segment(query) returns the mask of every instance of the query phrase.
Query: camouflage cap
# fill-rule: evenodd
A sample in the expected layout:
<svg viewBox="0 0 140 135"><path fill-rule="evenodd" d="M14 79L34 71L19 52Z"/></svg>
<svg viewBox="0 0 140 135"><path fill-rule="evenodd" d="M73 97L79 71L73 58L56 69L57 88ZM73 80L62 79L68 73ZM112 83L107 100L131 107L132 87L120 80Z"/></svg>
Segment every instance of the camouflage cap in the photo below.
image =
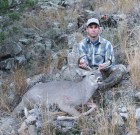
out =
<svg viewBox="0 0 140 135"><path fill-rule="evenodd" d="M95 18L92 18L88 19L88 20L86 24L86 26L88 26L92 23L94 23L98 25L100 25L99 22L99 20Z"/></svg>

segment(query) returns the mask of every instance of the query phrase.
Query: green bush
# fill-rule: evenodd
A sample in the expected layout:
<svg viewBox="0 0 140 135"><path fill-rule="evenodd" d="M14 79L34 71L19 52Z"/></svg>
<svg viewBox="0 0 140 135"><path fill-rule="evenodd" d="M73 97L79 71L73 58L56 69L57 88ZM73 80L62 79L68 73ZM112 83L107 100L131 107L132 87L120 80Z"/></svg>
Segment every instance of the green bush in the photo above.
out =
<svg viewBox="0 0 140 135"><path fill-rule="evenodd" d="M19 20L20 18L20 14L16 12L12 12L14 13L9 13L9 18L13 20Z"/></svg>
<svg viewBox="0 0 140 135"><path fill-rule="evenodd" d="M6 36L4 32L0 32L0 44L6 37Z"/></svg>
<svg viewBox="0 0 140 135"><path fill-rule="evenodd" d="M23 11L27 8L33 7L37 4L38 0L26 0L20 7L20 11Z"/></svg>
<svg viewBox="0 0 140 135"><path fill-rule="evenodd" d="M19 29L17 27L13 26L13 33L18 33Z"/></svg>
<svg viewBox="0 0 140 135"><path fill-rule="evenodd" d="M9 5L8 4L8 0L0 0L0 11L2 11L7 10Z"/></svg>
<svg viewBox="0 0 140 135"><path fill-rule="evenodd" d="M26 6L31 7L33 7L36 3L37 5L37 0L26 0L25 2Z"/></svg>

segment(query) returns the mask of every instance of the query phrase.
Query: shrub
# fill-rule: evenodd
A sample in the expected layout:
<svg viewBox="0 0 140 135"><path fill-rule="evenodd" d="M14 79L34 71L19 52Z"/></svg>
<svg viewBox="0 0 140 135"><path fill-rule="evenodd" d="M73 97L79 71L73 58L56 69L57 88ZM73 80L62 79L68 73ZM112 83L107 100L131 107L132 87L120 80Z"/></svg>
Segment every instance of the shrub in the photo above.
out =
<svg viewBox="0 0 140 135"><path fill-rule="evenodd" d="M10 13L8 14L10 19L15 20L19 20L20 18L20 14L16 12L12 12L14 13Z"/></svg>
<svg viewBox="0 0 140 135"><path fill-rule="evenodd" d="M4 32L0 32L0 43L4 40L6 36Z"/></svg>
<svg viewBox="0 0 140 135"><path fill-rule="evenodd" d="M37 0L26 0L25 3L26 5L30 7L34 6L37 2Z"/></svg>
<svg viewBox="0 0 140 135"><path fill-rule="evenodd" d="M7 10L9 5L8 4L8 0L1 0L0 3L0 11L2 11Z"/></svg>

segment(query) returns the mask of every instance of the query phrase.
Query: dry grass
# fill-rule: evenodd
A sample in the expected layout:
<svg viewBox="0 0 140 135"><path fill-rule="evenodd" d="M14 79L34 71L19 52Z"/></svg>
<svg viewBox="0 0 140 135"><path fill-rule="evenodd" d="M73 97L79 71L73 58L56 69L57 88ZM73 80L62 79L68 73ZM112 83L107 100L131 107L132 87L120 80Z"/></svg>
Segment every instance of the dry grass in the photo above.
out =
<svg viewBox="0 0 140 135"><path fill-rule="evenodd" d="M138 26L136 29L132 30L133 31L129 34L132 34L129 36L133 35L133 43L130 39L130 42L132 42L130 48L126 48L125 52L126 51L127 60L130 68L130 74L131 80L134 86L138 87L139 89L140 87L140 54L139 56L140 50L140 29Z"/></svg>
<svg viewBox="0 0 140 135"><path fill-rule="evenodd" d="M118 10L124 13L127 13L131 11L134 7L138 1L139 0L117 0L116 5Z"/></svg>
<svg viewBox="0 0 140 135"><path fill-rule="evenodd" d="M96 135L115 135L122 134L127 132L132 134L133 135L137 135L137 130L135 114L135 106L130 104L133 104L128 101L127 103L124 98L125 97L121 97L118 101L111 101L113 102L109 104L112 104L113 108L111 108L108 106L107 106L104 108L101 107L92 113L94 114L87 117L83 117L83 118L79 120L78 125L80 131L85 135L93 134ZM122 118L118 112L118 108L123 104L126 107L128 115L128 118L125 122ZM120 127L125 127L125 129L124 129Z"/></svg>
<svg viewBox="0 0 140 135"><path fill-rule="evenodd" d="M10 112L10 108L8 102L7 104L7 100L8 96L5 94L1 94L0 97L0 110L4 110Z"/></svg>
<svg viewBox="0 0 140 135"><path fill-rule="evenodd" d="M103 1L101 0L97 2L95 8L96 6L96 9L100 8L101 11L105 14L107 14L119 11L119 12L123 13L127 13L131 11L134 7L138 1L139 0L115 0L117 1L109 0L105 0Z"/></svg>
<svg viewBox="0 0 140 135"><path fill-rule="evenodd" d="M129 30L128 32L127 23L128 22L125 22L121 23L116 31L113 29L106 28L104 32L103 30L103 36L110 41L114 45L112 46L120 45L120 47L125 53L127 57L127 62L129 66L130 70L130 74L131 80L134 86L140 88L140 60L139 62L140 57L139 52L140 54L140 27L134 27L131 31ZM118 39L117 40L117 41L114 40Z"/></svg>
<svg viewBox="0 0 140 135"><path fill-rule="evenodd" d="M137 135L137 127L136 122L137 124L135 116L135 109L134 105L129 105L127 108L129 112L129 116L127 124L128 124L128 129L127 130L132 132L133 135Z"/></svg>
<svg viewBox="0 0 140 135"><path fill-rule="evenodd" d="M7 95L9 95L9 91L15 92L14 93L14 94L19 96L19 97L22 96L25 92L27 84L26 85L26 80L25 71L24 73L23 69L20 69L16 70L11 74L10 78L8 78L6 82L6 79L2 86L2 90L3 90L2 94L0 96L0 108L5 110L9 112L10 111L10 107L12 100L12 98L10 101L10 97ZM15 98L19 98L17 97L15 97Z"/></svg>
<svg viewBox="0 0 140 135"><path fill-rule="evenodd" d="M118 30L117 34L119 41L121 49L126 50L127 45L128 41L127 43L128 39L128 35L127 32L128 34L127 22L124 22L120 24Z"/></svg>
<svg viewBox="0 0 140 135"><path fill-rule="evenodd" d="M51 66L52 57L53 56L49 55L47 56L42 60L41 58L37 58L37 59L33 66L34 72L36 74L46 73L50 72L50 71L52 67Z"/></svg>
<svg viewBox="0 0 140 135"><path fill-rule="evenodd" d="M129 63L130 69L130 74L131 80L134 86L138 86L136 87L140 88L140 54L139 56L140 50L137 49L139 48L135 48L133 51L128 54L127 55L128 65Z"/></svg>
<svg viewBox="0 0 140 135"><path fill-rule="evenodd" d="M15 88L15 94L19 95L23 95L26 91L27 84L26 79L26 74L24 70L25 69L20 68L22 69L17 69L13 72L11 76L11 80L14 84Z"/></svg>
<svg viewBox="0 0 140 135"><path fill-rule="evenodd" d="M43 21L41 17L43 16L36 16L31 14L29 15L25 15L22 21L23 25L30 28L33 28L41 32L46 29L45 26L46 28L45 21L44 19Z"/></svg>
<svg viewBox="0 0 140 135"><path fill-rule="evenodd" d="M8 79L6 80L5 81L2 85L2 91L0 95L0 111L1 109L9 112L10 112L10 109L8 101L7 102L8 97L7 92L9 88L9 80Z"/></svg>

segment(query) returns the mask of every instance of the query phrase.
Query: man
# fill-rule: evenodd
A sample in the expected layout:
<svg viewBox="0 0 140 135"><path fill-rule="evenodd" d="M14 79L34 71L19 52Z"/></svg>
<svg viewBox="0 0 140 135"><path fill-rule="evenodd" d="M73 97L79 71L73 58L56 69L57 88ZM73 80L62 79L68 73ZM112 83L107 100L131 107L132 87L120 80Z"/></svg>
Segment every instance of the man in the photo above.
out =
<svg viewBox="0 0 140 135"><path fill-rule="evenodd" d="M80 68L85 69L93 68L101 71L103 78L103 82L101 83L99 83L99 89L104 89L112 86L118 83L122 78L122 77L126 71L126 69L124 65L116 65L115 67L115 60L114 55L113 48L110 42L100 36L101 31L100 27L99 20L95 18L92 18L87 21L86 26L87 37L80 42L78 47L79 55L79 59L78 63Z"/></svg>

